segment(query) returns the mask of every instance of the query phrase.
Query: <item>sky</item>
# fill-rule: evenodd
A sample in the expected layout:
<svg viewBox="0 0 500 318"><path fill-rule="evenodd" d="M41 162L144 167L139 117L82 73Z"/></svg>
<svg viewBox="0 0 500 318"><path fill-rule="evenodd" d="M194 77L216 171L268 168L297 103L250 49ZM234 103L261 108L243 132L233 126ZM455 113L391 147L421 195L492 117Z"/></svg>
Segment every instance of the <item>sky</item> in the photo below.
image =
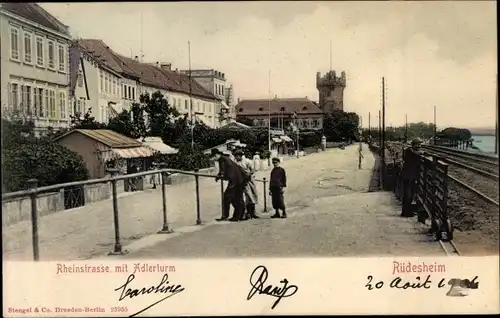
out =
<svg viewBox="0 0 500 318"><path fill-rule="evenodd" d="M436 104L437 127L494 127L496 118L497 45L496 40L496 5L495 1L397 2L308 2L197 2L61 3L42 3L43 7L69 26L73 37L101 39L118 53L128 56L140 55L142 50L145 62L171 62L173 69L187 69L189 65L188 40L191 46L191 65L193 69L210 68L225 73L228 84L233 84L235 98L304 97L317 101L316 72L324 73L332 69L339 75L342 70L347 73L347 86L344 92L344 110L358 113L362 118L363 126L367 128L369 112L372 126L378 123L378 112L382 104L382 76L386 83L386 125L402 125L408 115L408 122L433 122L433 109Z"/></svg>

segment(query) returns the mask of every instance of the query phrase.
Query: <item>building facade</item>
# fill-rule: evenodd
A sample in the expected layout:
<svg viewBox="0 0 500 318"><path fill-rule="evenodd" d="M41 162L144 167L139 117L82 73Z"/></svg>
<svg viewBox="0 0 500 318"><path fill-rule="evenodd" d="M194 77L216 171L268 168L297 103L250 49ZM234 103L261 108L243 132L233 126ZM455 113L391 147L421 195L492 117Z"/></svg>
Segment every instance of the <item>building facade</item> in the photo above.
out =
<svg viewBox="0 0 500 318"><path fill-rule="evenodd" d="M284 130L290 127L292 123L296 125L301 129L322 129L323 125L323 113L316 104L306 98L275 98L270 100L266 99L240 100L236 106L236 115L237 119L245 124L250 122L253 126L262 127L268 127L270 121L272 129Z"/></svg>
<svg viewBox="0 0 500 318"><path fill-rule="evenodd" d="M69 28L35 3L12 3L8 2L0 4L1 56L1 93L2 117L21 118L34 121L36 133L45 133L50 126L55 129L68 127L70 122L69 117L71 110L69 106L69 51L70 37Z"/></svg>
<svg viewBox="0 0 500 318"><path fill-rule="evenodd" d="M98 87L94 89L94 93L98 98L98 110L107 106L108 112L107 118L94 114L92 115L106 123L113 116L118 114L123 110L130 110L133 103L139 102L140 96L146 93L151 95L158 91L167 99L170 105L174 107L182 114L187 114L194 122L198 121L206 124L211 127L217 127L216 114L216 105L219 101L217 97L208 91L196 81L192 80L190 85L189 78L178 71L171 71L171 63L142 63L136 58L125 57L115 52L101 40L91 39L78 40L78 47L98 61ZM115 96L114 89L115 82L119 89ZM92 75L93 80L97 78Z"/></svg>
<svg viewBox="0 0 500 318"><path fill-rule="evenodd" d="M336 77L336 71L330 71L322 77L320 72L317 72L316 79L316 86L319 92L319 106L322 111L326 112L330 112L335 109L339 110L343 110L344 106L343 102L344 96L344 90L346 86L346 74L343 70L340 77Z"/></svg>
<svg viewBox="0 0 500 318"><path fill-rule="evenodd" d="M223 126L235 119L233 99L233 85L227 86L225 74L217 70L211 69L198 69L196 70L182 70L181 74L188 76L191 74L191 78L201 85L205 89L213 94L220 102L216 107L216 118L215 120L219 126Z"/></svg>

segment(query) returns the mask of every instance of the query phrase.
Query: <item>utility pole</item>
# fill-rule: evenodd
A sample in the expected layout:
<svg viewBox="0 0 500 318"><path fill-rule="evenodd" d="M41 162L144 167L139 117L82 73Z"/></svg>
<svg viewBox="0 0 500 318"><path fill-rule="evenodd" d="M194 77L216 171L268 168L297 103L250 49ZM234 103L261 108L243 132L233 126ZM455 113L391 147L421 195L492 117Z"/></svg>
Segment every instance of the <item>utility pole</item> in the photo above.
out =
<svg viewBox="0 0 500 318"><path fill-rule="evenodd" d="M271 71L269 67L268 78L268 148L269 156L268 161L269 167L271 164L271 91L270 87L271 79Z"/></svg>
<svg viewBox="0 0 500 318"><path fill-rule="evenodd" d="M386 78L382 77L382 134L381 151L382 171L381 178L382 188L384 184L384 173L386 164L385 161L385 79Z"/></svg>
<svg viewBox="0 0 500 318"><path fill-rule="evenodd" d="M378 115L378 142L380 148L381 146L382 137L381 128L381 111L379 108Z"/></svg>
<svg viewBox="0 0 500 318"><path fill-rule="evenodd" d="M371 114L369 111L368 122L368 128L370 139L371 137Z"/></svg>
<svg viewBox="0 0 500 318"><path fill-rule="evenodd" d="M189 96L190 106L189 110L190 114L191 132L191 147L194 154L194 125L192 103L192 95L191 97L192 91L192 86L191 79L192 81L191 70L191 64L190 45L190 41L188 41L188 48L189 68Z"/></svg>
<svg viewBox="0 0 500 318"><path fill-rule="evenodd" d="M499 140L498 131L498 80L496 80L496 95L495 106L496 114L495 119L496 117L495 130L495 154L498 155L498 145ZM498 74L497 75L498 77Z"/></svg>
<svg viewBox="0 0 500 318"><path fill-rule="evenodd" d="M408 127L407 114L405 114L405 128L404 141L405 145L408 141Z"/></svg>
<svg viewBox="0 0 500 318"><path fill-rule="evenodd" d="M437 130L436 123L436 105L434 105L434 117L433 115L434 119L433 136L433 143L435 146L436 142L436 134Z"/></svg>

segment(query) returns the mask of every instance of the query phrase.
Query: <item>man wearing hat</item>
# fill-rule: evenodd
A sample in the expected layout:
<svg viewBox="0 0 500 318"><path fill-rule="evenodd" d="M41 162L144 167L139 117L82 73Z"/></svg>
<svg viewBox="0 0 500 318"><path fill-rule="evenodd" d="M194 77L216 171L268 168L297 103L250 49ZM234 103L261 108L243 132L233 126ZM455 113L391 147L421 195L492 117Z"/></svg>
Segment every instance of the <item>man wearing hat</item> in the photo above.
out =
<svg viewBox="0 0 500 318"><path fill-rule="evenodd" d="M234 152L234 155L236 164L240 166L244 173L244 177L248 177L247 178L244 189L245 212L243 219L247 219L251 218L255 219L259 218L256 214L255 207L258 202L258 198L257 189L254 181L254 177L255 171L252 163L250 159L245 158L242 150L239 149Z"/></svg>
<svg viewBox="0 0 500 318"><path fill-rule="evenodd" d="M220 179L229 181L224 193L223 200L223 213L221 218L216 221L221 221L228 220L229 216L230 205L233 205L234 209L233 217L228 221L238 221L242 219L244 211L243 195L245 183L244 177L236 163L217 149L211 149L211 157L218 162L219 168L219 172L216 178L216 182Z"/></svg>
<svg viewBox="0 0 500 318"><path fill-rule="evenodd" d="M402 216L407 217L411 217L414 215L414 211L412 211L411 207L415 193L416 195L417 182L420 171L420 157L421 153L420 148L421 143L422 143L420 139L417 138L412 140L411 144L411 148L405 149L403 157L404 162L402 174L403 190L403 199Z"/></svg>

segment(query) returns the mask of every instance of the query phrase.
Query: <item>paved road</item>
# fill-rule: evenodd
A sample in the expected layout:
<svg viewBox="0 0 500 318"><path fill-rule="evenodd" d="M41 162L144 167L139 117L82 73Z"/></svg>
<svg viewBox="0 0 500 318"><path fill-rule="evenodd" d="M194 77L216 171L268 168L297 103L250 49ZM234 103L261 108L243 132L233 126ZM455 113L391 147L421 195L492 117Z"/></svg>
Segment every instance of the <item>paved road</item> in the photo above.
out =
<svg viewBox="0 0 500 318"><path fill-rule="evenodd" d="M289 182L286 196L287 204L296 209L307 206L314 198L367 191L373 165L373 156L369 154L365 145L365 158L362 170L357 169L357 146L352 145L344 150L334 149L300 158L286 160L283 165L287 170ZM114 249L114 235L112 201L106 200L82 207L45 216L39 220L40 244L40 260L59 260L86 259L100 255ZM157 189L125 196L119 199L121 242L124 247L139 239L156 232L162 228L162 209L161 190ZM191 182L168 187L168 211L169 221L173 230L195 224L196 214L194 183ZM32 256L30 221L26 221L3 229L3 254L5 260L30 260ZM220 185L213 180L202 178L200 182L201 214L203 222L211 222L220 215ZM269 174L269 171L259 173L259 178ZM258 189L262 200L262 185Z"/></svg>

